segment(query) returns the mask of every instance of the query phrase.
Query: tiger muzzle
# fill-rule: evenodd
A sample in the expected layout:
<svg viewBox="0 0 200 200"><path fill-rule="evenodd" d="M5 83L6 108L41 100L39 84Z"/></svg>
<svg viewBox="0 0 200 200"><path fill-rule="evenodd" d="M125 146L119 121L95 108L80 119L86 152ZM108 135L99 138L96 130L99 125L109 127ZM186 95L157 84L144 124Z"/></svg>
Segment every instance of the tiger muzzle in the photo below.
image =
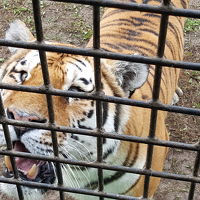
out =
<svg viewBox="0 0 200 200"><path fill-rule="evenodd" d="M19 177L23 180L50 184L54 183L55 179L55 174L53 166L54 165L50 162L26 158L19 157L15 157L15 163L18 171ZM6 156L4 157L5 169L3 173L3 176L7 178L12 178L14 175L12 166L11 161L9 156ZM18 142L14 142L14 151L30 153L21 142L17 141Z"/></svg>
<svg viewBox="0 0 200 200"><path fill-rule="evenodd" d="M53 166L53 163L45 161L20 157L15 157L15 163L18 171L19 177L23 180L34 181L32 182L48 183L52 184L55 180L55 174ZM7 115L9 119L12 119L16 120L33 122L42 123L46 123L47 121L46 119L38 117L38 116L12 108L8 108L7 111ZM24 145L21 141L20 143L20 138L26 133L32 130L33 130L33 128L25 127L14 126L14 129L16 134L19 139L18 141L14 141L13 144L13 151L18 152L22 152L31 153ZM7 178L11 178L14 176L13 169L9 155L4 157L5 169L3 173L3 176Z"/></svg>

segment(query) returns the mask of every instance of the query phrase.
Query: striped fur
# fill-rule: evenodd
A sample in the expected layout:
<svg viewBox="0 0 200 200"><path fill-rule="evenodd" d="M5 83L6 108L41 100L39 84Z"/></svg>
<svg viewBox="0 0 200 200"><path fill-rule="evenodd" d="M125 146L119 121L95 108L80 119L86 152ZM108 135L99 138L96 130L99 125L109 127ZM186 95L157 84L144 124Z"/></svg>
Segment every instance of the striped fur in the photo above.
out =
<svg viewBox="0 0 200 200"><path fill-rule="evenodd" d="M122 10L108 7L105 11L101 21L101 50L130 54L138 54L146 56L156 56L159 30L160 14ZM106 95L121 97L129 97L133 99L147 101L151 100L155 67L142 64L102 59L101 63L102 75L102 88ZM57 89L85 92L90 93L94 91L95 87L93 63L93 58L53 52L46 52L50 78L52 86ZM151 109L147 109L103 102L102 107L103 122L101 127L106 131L115 134L124 134L142 137L148 137L150 122ZM5 83L39 86L43 85L43 79L38 51L32 50L20 50L11 48L11 52L16 53L0 67L5 69L1 80ZM55 113L55 123L59 125L92 130L96 128L96 106L94 101L74 98L53 96L53 105ZM49 120L45 95L15 91L2 90L3 101L9 118L27 121L39 121L43 123ZM103 139L103 161L112 165L119 165L141 169L145 168L147 145L108 139ZM77 134L58 132L58 146L61 157L91 162L95 161L97 157L96 138ZM137 197L143 196L144 177L137 174L104 170L104 176L105 192L110 192ZM12 142L20 141L31 154L52 155L53 151L50 131L37 129L24 130L9 126ZM61 164L65 186L70 187L91 189L95 191L98 187L97 169L70 166ZM182 60L183 54L183 29L184 21L181 17L170 16L164 57L173 60ZM166 104L171 104L177 85L179 74L179 69L164 67L161 78L160 101ZM25 25L20 21L14 21L7 32L7 39L13 39L31 41L35 39ZM168 148L155 146L153 151L152 170L162 171L166 154ZM166 112L158 111L156 138L163 140L169 140L165 124ZM41 199L42 191L23 187L25 199ZM15 186L0 183L0 190L11 196L17 196ZM153 197L160 180L156 178L150 177L149 198ZM74 194L68 194L67 199L84 200L96 200L96 197ZM187 8L188 4L187 0L173 0L172 5L179 8ZM130 0L134 3L141 3L153 5L160 5L160 0ZM0 129L0 146L6 145L2 129ZM92 39L87 46L92 48ZM67 45L54 43L58 45Z"/></svg>

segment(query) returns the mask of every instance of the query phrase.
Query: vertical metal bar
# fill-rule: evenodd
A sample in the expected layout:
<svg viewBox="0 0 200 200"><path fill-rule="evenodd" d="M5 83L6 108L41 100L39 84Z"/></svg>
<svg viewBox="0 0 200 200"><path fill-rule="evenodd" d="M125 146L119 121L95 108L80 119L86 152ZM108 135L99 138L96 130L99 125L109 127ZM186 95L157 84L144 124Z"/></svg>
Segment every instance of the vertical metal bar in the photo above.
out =
<svg viewBox="0 0 200 200"><path fill-rule="evenodd" d="M2 125L4 133L4 135L6 142L7 148L8 150L12 150L13 149L12 144L12 143L9 130L8 125L5 123L2 124ZM13 170L14 178L16 179L20 178L19 177L15 161L15 157L11 156L10 157L11 163ZM0 117L2 118L6 118L5 110L4 107L2 97L0 94ZM20 185L16 185L17 190L19 199L22 200L24 200L23 192L21 187L23 186Z"/></svg>
<svg viewBox="0 0 200 200"><path fill-rule="evenodd" d="M200 166L200 149L197 153L197 154L194 165L193 173L193 177L198 177L198 173ZM194 196L195 189L196 185L196 183L192 182L190 186L190 192L189 190L188 200L193 200ZM200 141L198 144L200 148Z"/></svg>
<svg viewBox="0 0 200 200"><path fill-rule="evenodd" d="M93 41L93 48L95 49L99 49L100 47L100 7L96 6L93 6L93 28L94 32ZM101 84L101 73L100 62L100 58L94 57L94 62L95 80L96 92L99 94L101 94L102 87ZM101 101L97 100L96 103L96 118L97 130L99 134L101 134L102 124L102 105ZM100 135L98 138L97 136L97 162L102 162L103 160L103 139ZM104 187L103 176L103 171L102 169L98 169L98 189L99 191L103 191ZM105 199L103 197L99 197L100 200L101 200Z"/></svg>
<svg viewBox="0 0 200 200"><path fill-rule="evenodd" d="M157 57L162 58L164 54L167 31L168 23L169 16L165 14L162 14L161 17L160 27L159 34L158 42ZM158 65L156 65L154 79L152 95L153 102L154 102L158 101L159 97L161 80L162 70L162 66ZM150 123L149 138L153 139L155 136L157 122L157 118L158 110L153 108L151 112ZM152 159L154 147L153 145L148 145L147 149L146 168L146 169L150 169L152 164ZM144 185L143 198L148 198L149 185L150 181L150 177L148 174L146 177L145 175ZM167 6L169 6L170 2L170 0L163 0L163 1L162 5Z"/></svg>
<svg viewBox="0 0 200 200"><path fill-rule="evenodd" d="M40 4L40 0L32 0L34 16L34 18L36 30L37 41L41 43L43 42L43 33L41 17ZM39 50L40 59L41 63L42 72L43 76L44 84L47 90L50 88L51 88L50 78L49 77L48 66L45 52L41 50ZM49 124L50 126L54 126L55 125L54 112L53 105L53 101L52 96L47 94L46 96L48 111L49 120ZM54 156L59 158L59 154L57 136L56 131L51 130L51 134L53 147ZM61 166L59 162L55 162L56 172L58 180L58 185L63 185L63 179ZM59 191L61 200L64 200L64 195L63 191Z"/></svg>

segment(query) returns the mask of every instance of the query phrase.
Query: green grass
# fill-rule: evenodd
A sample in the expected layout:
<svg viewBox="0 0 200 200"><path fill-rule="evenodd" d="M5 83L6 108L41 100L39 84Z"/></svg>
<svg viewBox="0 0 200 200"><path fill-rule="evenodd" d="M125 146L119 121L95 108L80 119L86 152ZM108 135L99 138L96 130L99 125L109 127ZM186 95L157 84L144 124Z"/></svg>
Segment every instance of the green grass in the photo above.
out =
<svg viewBox="0 0 200 200"><path fill-rule="evenodd" d="M194 103L194 108L196 108L200 109L200 103Z"/></svg>
<svg viewBox="0 0 200 200"><path fill-rule="evenodd" d="M15 7L13 10L13 11L15 15L19 15L25 12L29 12L30 10L28 8L24 7Z"/></svg>
<svg viewBox="0 0 200 200"><path fill-rule="evenodd" d="M85 40L89 40L93 34L92 28L91 30L89 26L88 29L85 31L83 31L83 39Z"/></svg>
<svg viewBox="0 0 200 200"><path fill-rule="evenodd" d="M2 3L3 8L5 9L9 8L10 5L8 1L7 0L3 0Z"/></svg>
<svg viewBox="0 0 200 200"><path fill-rule="evenodd" d="M77 39L82 42L86 41L90 39L93 33L92 29L90 25L87 25L86 21L85 21L81 15L81 10L83 7L83 6L71 4L67 4L65 7L65 10L71 13L71 16L73 19L70 24L72 37L70 38L73 38L75 33Z"/></svg>
<svg viewBox="0 0 200 200"><path fill-rule="evenodd" d="M196 82L200 82L200 72L198 71L186 71L186 74L189 75L190 79L189 77L189 83L193 83L195 81Z"/></svg>
<svg viewBox="0 0 200 200"><path fill-rule="evenodd" d="M186 32L197 31L195 30L200 30L200 19L194 19L188 18L185 23L184 31Z"/></svg>
<svg viewBox="0 0 200 200"><path fill-rule="evenodd" d="M0 63L3 63L5 60L5 58L0 58Z"/></svg>

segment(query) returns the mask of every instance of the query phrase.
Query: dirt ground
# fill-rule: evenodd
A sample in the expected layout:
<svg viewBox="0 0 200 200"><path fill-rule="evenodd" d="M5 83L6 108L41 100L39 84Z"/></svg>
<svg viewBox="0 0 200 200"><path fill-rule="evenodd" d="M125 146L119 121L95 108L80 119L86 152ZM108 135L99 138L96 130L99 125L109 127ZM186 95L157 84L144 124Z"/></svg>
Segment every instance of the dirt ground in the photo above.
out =
<svg viewBox="0 0 200 200"><path fill-rule="evenodd" d="M79 6L72 4L57 3L42 1L42 17L45 36L46 40L54 40L62 42L66 42L80 46L86 44L92 33L91 22L92 24L92 11L90 6ZM200 117L173 113L169 113L169 116L167 120L167 124L170 135L170 140L175 141L189 143L195 143L200 141ZM22 0L0 0L0 38L4 37L5 32L8 27L9 23L16 19L20 19L25 22L34 34L34 24L32 16L31 0L24 1ZM179 85L184 93L179 102L178 105L200 109L200 72L186 70L182 70ZM178 149L170 149L165 165L165 171L172 173L179 174L192 175L192 172L196 153L191 151L185 151ZM166 179L163 179L157 192L154 199L157 200L184 200L188 198L188 192L191 184L185 182ZM185 61L200 62L200 29L196 28L195 30L190 30L185 33ZM7 49L8 48L0 47L0 65L10 55ZM191 8L200 9L200 0L191 0ZM195 193L195 200L200 200L200 184L197 183ZM49 200L57 199L56 194L47 196ZM5 200L11 200L1 194L0 195L0 199Z"/></svg>

